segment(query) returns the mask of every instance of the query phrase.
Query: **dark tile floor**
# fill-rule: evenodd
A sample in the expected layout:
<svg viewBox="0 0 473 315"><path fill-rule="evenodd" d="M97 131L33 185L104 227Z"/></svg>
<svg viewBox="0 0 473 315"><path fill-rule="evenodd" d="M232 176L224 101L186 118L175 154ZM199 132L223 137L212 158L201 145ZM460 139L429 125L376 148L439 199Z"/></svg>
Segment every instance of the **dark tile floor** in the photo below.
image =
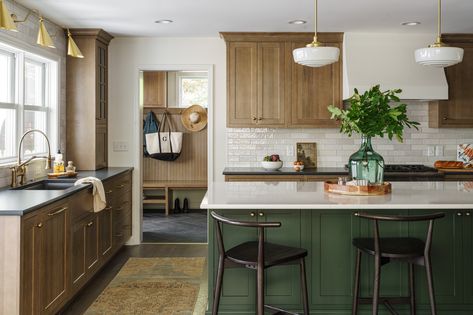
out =
<svg viewBox="0 0 473 315"><path fill-rule="evenodd" d="M179 213L166 216L162 213L146 212L143 215L143 243L207 243L207 211L194 210L194 211L187 213Z"/></svg>

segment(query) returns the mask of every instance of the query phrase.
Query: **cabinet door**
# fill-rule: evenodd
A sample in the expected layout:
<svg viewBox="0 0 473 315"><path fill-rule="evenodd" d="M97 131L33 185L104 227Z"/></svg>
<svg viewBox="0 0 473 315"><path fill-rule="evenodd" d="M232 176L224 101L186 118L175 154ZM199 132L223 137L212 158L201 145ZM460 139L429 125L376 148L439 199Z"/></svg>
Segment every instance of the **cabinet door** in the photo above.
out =
<svg viewBox="0 0 473 315"><path fill-rule="evenodd" d="M87 222L85 225L85 247L86 249L85 254L85 259L87 270L92 270L97 267L100 255L99 254L99 242L98 215L93 215Z"/></svg>
<svg viewBox="0 0 473 315"><path fill-rule="evenodd" d="M463 239L462 237L463 244L462 251L464 258L463 278L464 292L464 304L473 304L473 268L470 267L473 266L473 209L471 210L464 211L461 217L463 232Z"/></svg>
<svg viewBox="0 0 473 315"><path fill-rule="evenodd" d="M319 211L311 210L311 230L309 243L313 245L309 249L309 259L310 277L309 282L311 285L311 303L315 308L319 305L323 304L350 305L352 300L352 296L354 273L355 251L352 245L352 239L359 236L362 222L351 213L344 210L321 210ZM368 274L365 273L363 278L368 278ZM368 230L368 225L364 227Z"/></svg>
<svg viewBox="0 0 473 315"><path fill-rule="evenodd" d="M227 310L254 313L255 305L255 293L256 275L255 271L244 268L230 268L226 267L225 270L222 290L220 311L223 312ZM224 236L224 244L226 251L232 247L247 241L253 241L257 239L256 229L237 227L223 224L222 228L222 232ZM218 263L218 249L215 236L215 224L213 219L209 216L209 240L210 244L214 244L212 254L213 256L212 263L209 263L209 277L214 277L210 282L209 292L213 292ZM255 221L257 216L250 216L251 211L239 210L225 210L216 212L226 217L243 221ZM212 305L213 299L212 294L209 294L209 305Z"/></svg>
<svg viewBox="0 0 473 315"><path fill-rule="evenodd" d="M257 109L257 124L261 127L280 127L285 125L285 92L284 88L285 84L284 69L285 65L284 52L284 43L278 42L263 42L258 44L258 72L257 76L258 86L257 92L258 96Z"/></svg>
<svg viewBox="0 0 473 315"><path fill-rule="evenodd" d="M34 216L26 219L22 222L22 256L21 279L21 314L30 315L34 315L39 314L40 307L38 298L40 290L39 285L39 267L38 262L40 258L41 240L41 229L43 225L37 216Z"/></svg>
<svg viewBox="0 0 473 315"><path fill-rule="evenodd" d="M69 248L68 244L69 236L69 211L66 203L51 208L47 213L43 214L40 221L37 226L42 225L40 235L39 259L37 261L39 276L38 284L39 288L39 295L40 313L53 313L66 300L69 289L68 283L69 277L69 272L68 268L69 262Z"/></svg>
<svg viewBox="0 0 473 315"><path fill-rule="evenodd" d="M107 45L103 44L102 42L97 40L96 43L96 90L96 120L103 120L107 119L108 114L107 110L108 94L107 88L108 76L108 52Z"/></svg>
<svg viewBox="0 0 473 315"><path fill-rule="evenodd" d="M227 44L227 88L228 90L227 127L244 127L255 126L257 119L257 104L258 100L257 93L258 85L257 81L258 59L257 61L258 50L256 42L231 42Z"/></svg>
<svg viewBox="0 0 473 315"><path fill-rule="evenodd" d="M144 71L143 74L143 105L149 107L167 107L167 101L166 97L167 93L167 80L165 71Z"/></svg>
<svg viewBox="0 0 473 315"><path fill-rule="evenodd" d="M265 301L266 303L280 306L284 308L295 309L299 309L302 304L300 284L300 269L298 264L296 265L287 265L277 266L266 269L265 278ZM275 210L265 211L258 211L258 222L281 222L281 228L276 228L266 229L265 241L267 242L295 247L302 247L301 234L302 229L301 214L301 210Z"/></svg>
<svg viewBox="0 0 473 315"><path fill-rule="evenodd" d="M97 170L98 169L106 167L108 162L108 144L107 125L106 121L100 121L102 122L97 122L96 129L95 158L95 162Z"/></svg>
<svg viewBox="0 0 473 315"><path fill-rule="evenodd" d="M112 206L108 206L98 214L99 234L99 249L101 257L106 257L110 256L112 247Z"/></svg>
<svg viewBox="0 0 473 315"><path fill-rule="evenodd" d="M438 127L469 128L473 128L473 89L470 87L473 80L473 73L471 70L473 67L473 43L467 44L452 43L456 46L464 48L464 57L462 63L446 68L445 69L449 90L449 100L434 102L430 111L439 111L434 117L438 119Z"/></svg>
<svg viewBox="0 0 473 315"><path fill-rule="evenodd" d="M304 47L307 43L298 42L288 43L288 49L286 52L286 62L292 70L288 72L288 80L292 81L288 88L288 93L290 93L291 106L290 115L290 126L295 127L315 127L332 128L338 125L336 121L329 119L331 115L326 108L330 105L342 107L341 78L342 61L341 60L333 64L316 68L304 66L294 63L292 55L292 51L297 48ZM327 45L334 46L341 48L341 43L326 43Z"/></svg>

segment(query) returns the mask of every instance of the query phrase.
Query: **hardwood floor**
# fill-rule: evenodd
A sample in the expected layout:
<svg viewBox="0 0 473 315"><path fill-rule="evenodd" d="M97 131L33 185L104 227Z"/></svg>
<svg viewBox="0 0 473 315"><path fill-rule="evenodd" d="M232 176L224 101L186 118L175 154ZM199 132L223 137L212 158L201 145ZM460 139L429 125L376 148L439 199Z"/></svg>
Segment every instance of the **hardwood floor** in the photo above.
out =
<svg viewBox="0 0 473 315"><path fill-rule="evenodd" d="M126 246L118 252L116 256L111 259L89 284L85 286L77 296L60 314L67 315L82 315L113 279L122 267L130 257L203 257L207 256L207 244L143 244L135 246Z"/></svg>

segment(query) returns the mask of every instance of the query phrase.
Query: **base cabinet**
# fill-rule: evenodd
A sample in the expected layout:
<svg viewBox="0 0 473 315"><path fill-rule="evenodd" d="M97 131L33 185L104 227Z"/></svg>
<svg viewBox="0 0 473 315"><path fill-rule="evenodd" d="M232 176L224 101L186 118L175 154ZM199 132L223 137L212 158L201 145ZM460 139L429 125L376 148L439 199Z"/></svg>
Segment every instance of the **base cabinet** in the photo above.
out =
<svg viewBox="0 0 473 315"><path fill-rule="evenodd" d="M299 246L308 250L307 265L307 274L311 314L350 314L353 291L355 252L352 242L353 237L372 237L373 227L371 222L354 216L354 211L344 210L265 210L261 211L241 210L223 210L217 212L225 216L241 220L262 220L282 223L281 228L267 230L267 241L293 246ZM473 272L470 267L473 263L473 213L465 210L458 211L446 210L446 217L435 222L432 249L432 261L438 314L473 314ZM254 314L255 306L255 271L238 268L225 270L220 310L223 314ZM266 303L301 313L301 304L299 277L297 266L284 266L267 269L266 274ZM382 267L380 294L386 296L406 296L408 292L407 274L409 268L404 264L392 262ZM394 236L398 237L407 236L425 238L427 231L427 223L391 223L380 222L381 237ZM218 255L215 239L214 222L210 219L209 224L209 271L209 306L213 301L213 293ZM430 314L428 304L427 285L424 267L417 267L415 271L417 306L418 314ZM223 226L223 232L226 249L248 240L256 240L255 230ZM363 255L361 275L361 296L370 296L373 288L373 256ZM403 215L424 213L429 211L413 210L393 210L388 213ZM398 314L409 314L407 306L397 306ZM371 314L369 306L363 305L360 314ZM385 314L382 306L379 314ZM387 210L371 211L379 213Z"/></svg>
<svg viewBox="0 0 473 315"><path fill-rule="evenodd" d="M119 249L127 241L131 234L131 171L104 181L104 186L117 191L116 196L110 195L107 208L97 213L93 212L91 189L78 192L65 199L28 214L22 218L21 227L20 314L36 315L41 314L57 314L74 296ZM120 212L121 224L116 224L119 228L114 231L113 210L118 208ZM114 233L122 235L119 242L114 242L115 237Z"/></svg>

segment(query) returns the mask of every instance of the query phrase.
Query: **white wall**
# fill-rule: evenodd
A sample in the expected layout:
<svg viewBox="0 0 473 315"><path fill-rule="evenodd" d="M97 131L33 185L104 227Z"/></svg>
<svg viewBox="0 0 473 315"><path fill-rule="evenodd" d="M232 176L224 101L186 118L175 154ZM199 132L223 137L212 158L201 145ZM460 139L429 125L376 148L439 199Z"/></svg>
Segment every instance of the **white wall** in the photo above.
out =
<svg viewBox="0 0 473 315"><path fill-rule="evenodd" d="M226 118L226 53L225 42L219 38L124 38L112 39L109 50L109 166L135 166L133 181L133 234L130 243L135 244L140 241L139 228L141 220L140 207L140 175L141 171L138 159L141 153L139 138L141 134L140 123L141 118L138 114L138 69L155 69L161 65L214 65L213 91L214 120L208 123L213 124L214 132L213 136L214 148L213 162L214 176L213 180L223 181L222 171L225 165L226 157ZM128 143L128 152L113 152L113 141L124 141Z"/></svg>

